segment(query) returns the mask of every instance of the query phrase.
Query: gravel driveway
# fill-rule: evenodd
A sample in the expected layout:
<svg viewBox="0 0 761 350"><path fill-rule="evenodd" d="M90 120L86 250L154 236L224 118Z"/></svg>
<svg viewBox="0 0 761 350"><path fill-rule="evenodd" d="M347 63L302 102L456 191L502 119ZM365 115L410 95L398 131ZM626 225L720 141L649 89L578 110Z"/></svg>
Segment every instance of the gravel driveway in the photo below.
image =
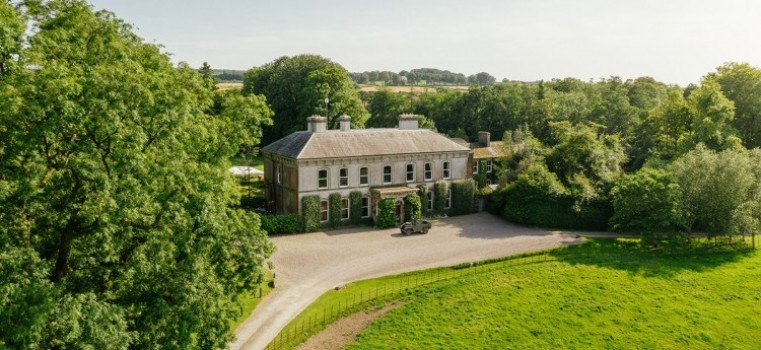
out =
<svg viewBox="0 0 761 350"><path fill-rule="evenodd" d="M272 259L275 265L277 287L260 303L251 315L236 331L237 340L231 344L231 349L263 349L283 327L328 289L351 281L416 270L504 256L522 252L571 244L579 242L575 233L527 228L511 224L489 214L480 213L433 221L433 226L428 235L402 236L397 228L381 230L364 227L271 238L278 248Z"/></svg>

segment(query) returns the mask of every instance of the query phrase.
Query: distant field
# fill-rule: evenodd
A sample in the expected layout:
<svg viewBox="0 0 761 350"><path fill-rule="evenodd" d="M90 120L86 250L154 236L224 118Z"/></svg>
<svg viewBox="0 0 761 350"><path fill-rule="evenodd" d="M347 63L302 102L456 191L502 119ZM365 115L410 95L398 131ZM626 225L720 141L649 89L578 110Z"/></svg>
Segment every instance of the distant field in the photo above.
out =
<svg viewBox="0 0 761 350"><path fill-rule="evenodd" d="M376 91L382 88L385 88L393 92L401 92L408 93L411 91L417 94L427 92L435 92L438 88L442 88L455 90L460 91L468 91L469 86L463 85L441 86L393 86L371 85L360 85L360 91Z"/></svg>
<svg viewBox="0 0 761 350"><path fill-rule="evenodd" d="M744 253L705 252L691 256L666 256L638 250L636 243L610 240L594 240L588 244L557 251L558 261L507 268L435 284L420 291L411 303L390 312L365 329L348 349L761 349L761 256L760 252ZM627 258L620 260L594 260L597 253Z"/></svg>
<svg viewBox="0 0 761 350"><path fill-rule="evenodd" d="M231 89L242 88L243 84L244 83L218 83L217 86L218 89L223 90Z"/></svg>

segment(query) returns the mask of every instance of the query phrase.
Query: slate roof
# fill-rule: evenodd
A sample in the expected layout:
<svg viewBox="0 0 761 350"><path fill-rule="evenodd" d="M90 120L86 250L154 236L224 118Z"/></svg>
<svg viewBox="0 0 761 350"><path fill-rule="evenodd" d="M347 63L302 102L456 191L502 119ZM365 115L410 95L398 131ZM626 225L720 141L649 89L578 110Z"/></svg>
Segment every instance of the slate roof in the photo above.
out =
<svg viewBox="0 0 761 350"><path fill-rule="evenodd" d="M295 132L261 149L262 151L297 159L312 159L358 157L384 155L453 152L468 152L469 148L461 145L435 132L425 129L408 130L392 129L355 129L348 131L331 130L316 133L305 131Z"/></svg>

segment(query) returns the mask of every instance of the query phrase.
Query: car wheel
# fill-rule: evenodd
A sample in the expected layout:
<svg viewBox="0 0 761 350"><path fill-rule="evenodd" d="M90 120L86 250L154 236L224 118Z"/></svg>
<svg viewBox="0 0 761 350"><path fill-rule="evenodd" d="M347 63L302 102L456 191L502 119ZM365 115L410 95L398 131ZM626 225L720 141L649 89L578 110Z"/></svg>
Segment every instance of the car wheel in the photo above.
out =
<svg viewBox="0 0 761 350"><path fill-rule="evenodd" d="M406 235L411 235L413 232L414 231L410 228L406 229L404 231L405 236Z"/></svg>
<svg viewBox="0 0 761 350"><path fill-rule="evenodd" d="M430 228L424 228L422 232L423 234L427 234L429 229Z"/></svg>

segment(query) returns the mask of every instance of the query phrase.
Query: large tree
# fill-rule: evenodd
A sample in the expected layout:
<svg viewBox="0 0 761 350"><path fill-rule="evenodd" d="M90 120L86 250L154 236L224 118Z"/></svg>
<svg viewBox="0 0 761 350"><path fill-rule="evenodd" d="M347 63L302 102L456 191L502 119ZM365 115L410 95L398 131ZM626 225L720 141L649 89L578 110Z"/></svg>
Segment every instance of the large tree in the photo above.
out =
<svg viewBox="0 0 761 350"><path fill-rule="evenodd" d="M735 110L735 118L730 122L737 130L744 143L745 147L750 148L761 147L761 69L753 67L746 63L729 63L718 68L716 73L712 75L720 85L722 93L730 100L734 102Z"/></svg>
<svg viewBox="0 0 761 350"><path fill-rule="evenodd" d="M352 116L352 127L363 127L368 115L351 80L347 71L339 65L325 58L314 55L300 55L292 57L284 56L260 67L253 68L245 74L243 94L263 94L274 111L274 125L265 129L262 142L267 145L293 132L306 129L306 117L315 114L328 115L331 125L337 124L338 117L344 114ZM328 100L327 107L325 101L326 97Z"/></svg>
<svg viewBox="0 0 761 350"><path fill-rule="evenodd" d="M261 264L274 249L259 227L258 217L234 208L238 200L235 183L226 172L227 160L241 144L258 142L260 124L270 118L262 97L227 100L228 111L209 116L212 92L196 71L183 63L176 68L157 46L145 43L110 12L93 12L91 5L79 0L25 1L17 5L0 2L3 51L7 40L17 53L2 56L4 67L16 67L0 75L0 303L0 348L115 349L164 349L224 348L230 338L228 319L236 313L235 296L262 280ZM9 24L28 23L30 27L21 34Z"/></svg>

